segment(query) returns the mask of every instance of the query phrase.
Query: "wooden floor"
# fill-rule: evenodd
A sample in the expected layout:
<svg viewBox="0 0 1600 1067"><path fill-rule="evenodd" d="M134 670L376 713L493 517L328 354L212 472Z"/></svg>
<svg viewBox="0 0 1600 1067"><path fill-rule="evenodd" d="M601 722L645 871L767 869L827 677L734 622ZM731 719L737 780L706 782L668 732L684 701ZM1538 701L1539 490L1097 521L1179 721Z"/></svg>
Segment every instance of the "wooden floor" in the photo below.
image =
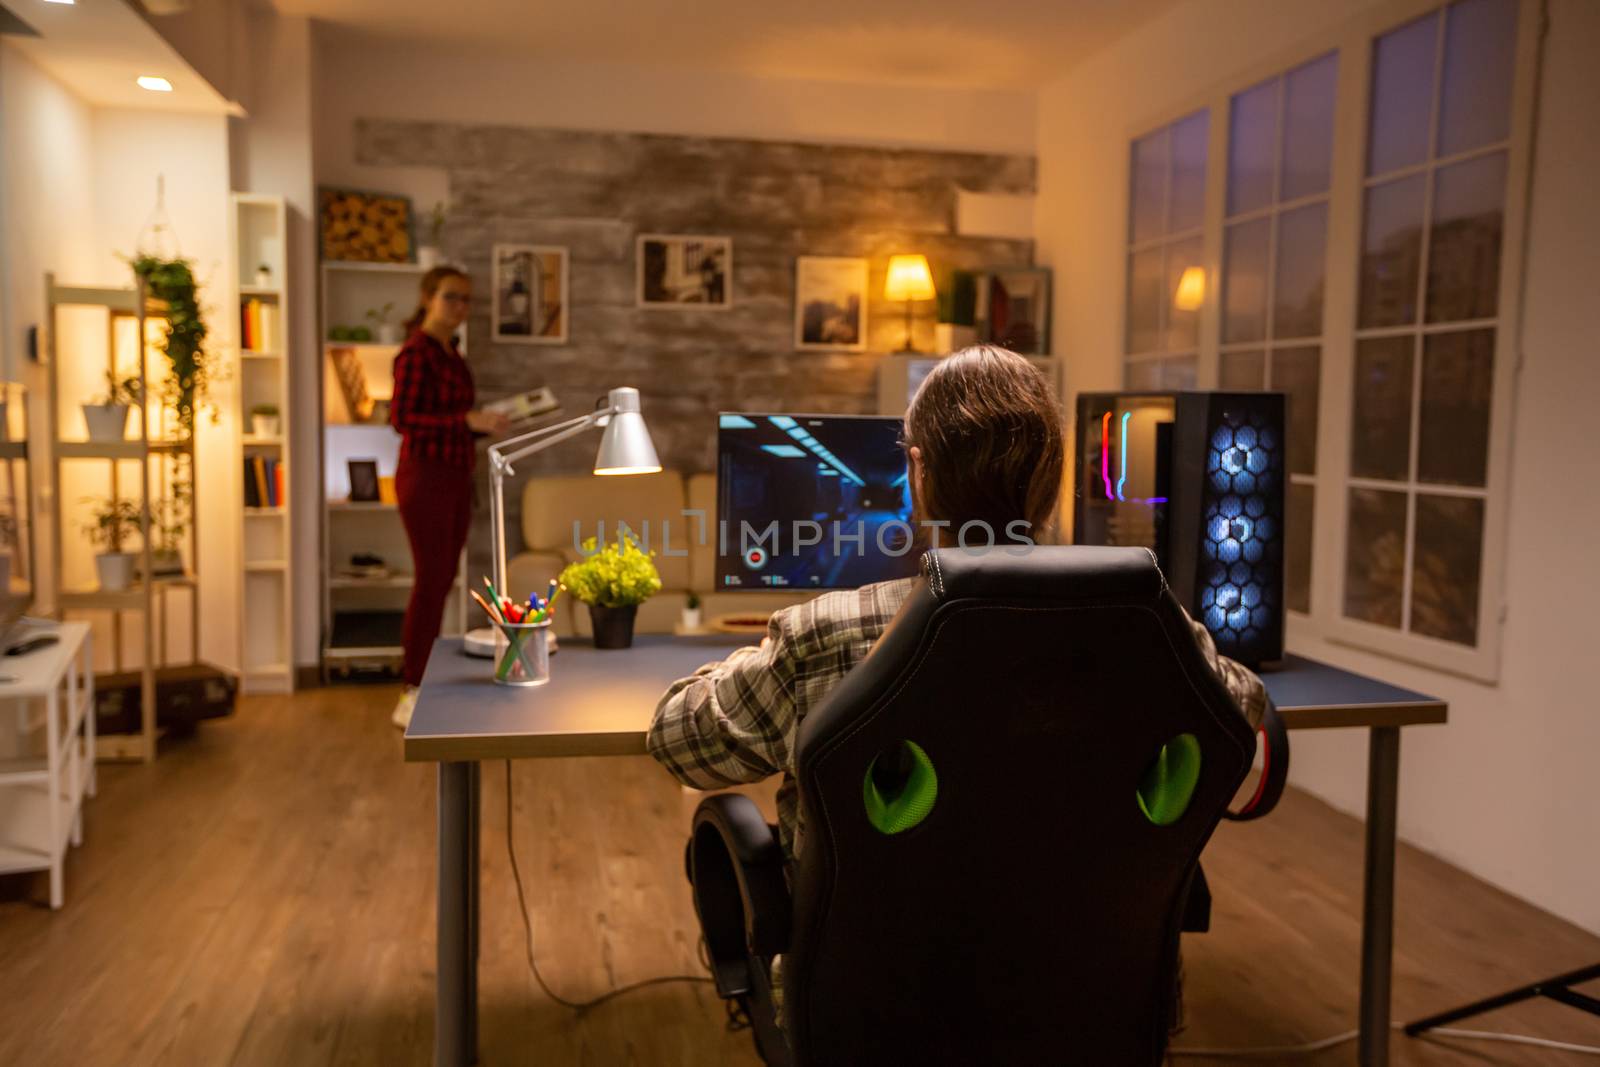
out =
<svg viewBox="0 0 1600 1067"><path fill-rule="evenodd" d="M0 1065L422 1065L430 1062L433 987L434 783L431 767L402 764L399 737L387 720L393 689L344 689L245 700L238 716L169 746L154 766L103 766L100 794L87 811L85 845L68 860L65 909L48 911L43 877L0 879ZM1217 901L1212 933L1187 942L1189 1046L1279 1045L1353 1028L1360 919L1361 825L1298 793L1268 821L1223 828L1206 859ZM518 851L529 881L543 972L560 993L577 999L656 974L696 972L696 928L681 871L681 843L693 802L646 758L518 763L515 774ZM725 1033L723 1008L705 985L654 986L576 1019L535 992L527 973L504 841L505 771L493 764L484 770L482 1063L682 1066L756 1063L745 1034ZM1402 1019L1600 958L1600 942L1416 851L1401 853L1395 1015ZM1498 1045L1414 1041L1394 1036L1397 1064L1593 1063L1583 1056ZM1548 1003L1488 1015L1472 1025L1600 1045L1600 1021ZM1352 1045L1295 1062L1353 1063Z"/></svg>

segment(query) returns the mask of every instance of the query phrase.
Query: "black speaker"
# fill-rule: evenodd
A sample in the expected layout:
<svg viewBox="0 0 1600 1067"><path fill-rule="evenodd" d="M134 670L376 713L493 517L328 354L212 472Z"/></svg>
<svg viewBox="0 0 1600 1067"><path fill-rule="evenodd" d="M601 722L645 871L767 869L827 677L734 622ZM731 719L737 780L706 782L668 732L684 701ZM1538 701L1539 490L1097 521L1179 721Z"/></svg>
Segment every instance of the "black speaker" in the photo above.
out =
<svg viewBox="0 0 1600 1067"><path fill-rule="evenodd" d="M1075 464L1074 543L1144 546L1154 550L1177 600L1210 631L1220 652L1253 667L1281 659L1283 651L1286 447L1284 394L1261 392L1128 393L1080 393Z"/></svg>

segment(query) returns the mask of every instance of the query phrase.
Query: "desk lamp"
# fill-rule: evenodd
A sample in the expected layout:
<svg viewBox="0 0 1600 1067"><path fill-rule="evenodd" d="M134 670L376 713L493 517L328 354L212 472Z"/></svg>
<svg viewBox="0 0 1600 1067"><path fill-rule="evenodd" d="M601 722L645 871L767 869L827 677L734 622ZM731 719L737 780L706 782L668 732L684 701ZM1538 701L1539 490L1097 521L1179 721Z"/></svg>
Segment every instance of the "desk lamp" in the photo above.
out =
<svg viewBox="0 0 1600 1067"><path fill-rule="evenodd" d="M885 300L904 300L905 308L906 338L902 352L915 352L912 335L912 301L932 300L937 296L927 258L921 254L891 255L885 282Z"/></svg>
<svg viewBox="0 0 1600 1067"><path fill-rule="evenodd" d="M594 475L622 475L654 473L662 469L650 435L642 417L639 391L632 387L613 388L592 412L563 422L539 428L489 446L492 544L495 588L507 596L507 560L504 533L504 481L515 473L511 464L592 428L604 428L593 469Z"/></svg>

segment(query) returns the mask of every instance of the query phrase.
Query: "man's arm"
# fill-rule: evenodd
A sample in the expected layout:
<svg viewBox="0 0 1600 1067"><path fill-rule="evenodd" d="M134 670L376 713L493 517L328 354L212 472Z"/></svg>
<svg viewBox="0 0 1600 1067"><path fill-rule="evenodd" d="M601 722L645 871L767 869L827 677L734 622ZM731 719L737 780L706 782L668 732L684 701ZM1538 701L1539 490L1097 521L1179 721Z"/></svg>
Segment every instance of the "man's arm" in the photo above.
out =
<svg viewBox="0 0 1600 1067"><path fill-rule="evenodd" d="M1265 704L1265 691L1263 683L1252 671L1233 660L1218 653L1212 636L1203 624L1191 618L1189 622L1202 652L1208 664L1238 705L1252 728L1259 727L1264 714Z"/></svg>
<svg viewBox="0 0 1600 1067"><path fill-rule="evenodd" d="M781 625L784 612L777 613L769 624L769 632L760 645L740 648L722 662L707 665L670 686L657 707L647 738L648 751L679 781L694 788L711 789L759 781L783 771L788 761L788 740L795 715L793 692L793 660Z"/></svg>

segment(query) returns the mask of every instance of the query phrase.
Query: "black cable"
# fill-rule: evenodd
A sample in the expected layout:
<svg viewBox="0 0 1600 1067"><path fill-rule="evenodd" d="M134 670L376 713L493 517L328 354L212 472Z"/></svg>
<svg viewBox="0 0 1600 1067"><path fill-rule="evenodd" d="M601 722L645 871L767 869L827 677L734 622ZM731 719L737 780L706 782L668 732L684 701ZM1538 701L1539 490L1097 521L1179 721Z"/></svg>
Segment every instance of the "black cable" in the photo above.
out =
<svg viewBox="0 0 1600 1067"><path fill-rule="evenodd" d="M713 984L711 977L683 975L651 978L613 989L598 997L585 1001L573 1001L556 994L546 982L539 969L534 950L533 927L514 845L512 761L508 759L505 763L506 773L506 844L525 934L525 947L528 966L539 988L553 1001L577 1013L582 1013L624 994L655 985L684 982Z"/></svg>

